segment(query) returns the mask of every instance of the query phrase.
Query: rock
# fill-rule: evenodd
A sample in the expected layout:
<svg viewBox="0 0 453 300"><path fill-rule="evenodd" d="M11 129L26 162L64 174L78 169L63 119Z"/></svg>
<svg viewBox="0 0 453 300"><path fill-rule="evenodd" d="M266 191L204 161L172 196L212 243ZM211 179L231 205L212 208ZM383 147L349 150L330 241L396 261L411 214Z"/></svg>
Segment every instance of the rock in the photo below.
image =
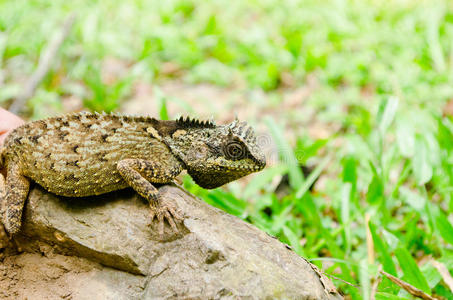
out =
<svg viewBox="0 0 453 300"><path fill-rule="evenodd" d="M96 197L80 198L59 198L36 187L30 193L21 234L16 239L16 245L25 253L5 257L0 267L0 298L93 299L226 299L239 298L262 299L266 298L303 299L342 299L330 281L308 262L290 250L282 243L247 223L207 204L175 186L162 186L161 192L174 199L185 216L184 224L180 226L180 232L176 235L167 225L163 241L158 235L156 225L150 225L148 204L131 190L127 190Z"/></svg>
<svg viewBox="0 0 453 300"><path fill-rule="evenodd" d="M0 299L100 299L143 299L143 294L146 284L146 277L135 275L110 268L106 268L82 258L54 254L46 256L35 253L23 253L19 255L6 257L0 265Z"/></svg>

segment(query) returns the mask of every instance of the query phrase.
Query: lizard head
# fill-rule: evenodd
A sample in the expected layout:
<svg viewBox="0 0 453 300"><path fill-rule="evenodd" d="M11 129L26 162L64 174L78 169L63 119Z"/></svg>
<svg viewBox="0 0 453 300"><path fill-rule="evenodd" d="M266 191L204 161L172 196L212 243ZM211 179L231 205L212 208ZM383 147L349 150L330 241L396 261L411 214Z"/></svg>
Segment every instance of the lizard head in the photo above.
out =
<svg viewBox="0 0 453 300"><path fill-rule="evenodd" d="M263 169L266 163L265 156L258 146L256 137L253 129L245 122L234 121L230 124L226 125L216 125L210 122L201 122L196 120L184 119L180 118L177 122L179 128L170 135L165 137L165 141L169 146L174 154L178 156L184 163L189 174L197 184L204 188L215 188L249 174Z"/></svg>

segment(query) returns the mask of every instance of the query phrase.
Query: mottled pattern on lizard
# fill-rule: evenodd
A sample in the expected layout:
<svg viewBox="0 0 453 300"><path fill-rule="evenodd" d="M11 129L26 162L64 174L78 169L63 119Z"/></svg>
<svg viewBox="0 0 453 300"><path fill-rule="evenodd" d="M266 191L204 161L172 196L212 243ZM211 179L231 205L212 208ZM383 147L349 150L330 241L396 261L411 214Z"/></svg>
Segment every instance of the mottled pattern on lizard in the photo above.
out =
<svg viewBox="0 0 453 300"><path fill-rule="evenodd" d="M0 151L0 167L7 168L6 182L0 177L0 210L2 223L9 234L15 234L20 230L22 213L31 180L36 182L50 192L58 195L70 197L81 197L102 194L130 186L150 202L151 220L157 218L159 225L159 233L163 234L164 218L177 231L175 221L181 221L182 217L171 199L162 199L153 183L170 183L185 168L197 184L205 188L214 188L261 169L265 166L265 157L258 147L253 129L244 122L235 121L227 125L217 125L213 123L181 118L175 121L162 121L147 117L137 117L83 112L26 123L10 133Z"/></svg>

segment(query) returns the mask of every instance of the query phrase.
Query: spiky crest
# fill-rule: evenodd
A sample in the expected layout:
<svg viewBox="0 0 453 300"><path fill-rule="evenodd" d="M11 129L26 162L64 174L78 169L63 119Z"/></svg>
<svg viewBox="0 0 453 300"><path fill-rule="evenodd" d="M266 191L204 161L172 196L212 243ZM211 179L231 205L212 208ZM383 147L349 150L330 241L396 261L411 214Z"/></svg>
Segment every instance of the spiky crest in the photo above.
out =
<svg viewBox="0 0 453 300"><path fill-rule="evenodd" d="M181 116L180 118L176 120L177 124L185 128L214 128L217 126L211 121L201 121L197 119L192 119L189 117L184 118L184 117Z"/></svg>

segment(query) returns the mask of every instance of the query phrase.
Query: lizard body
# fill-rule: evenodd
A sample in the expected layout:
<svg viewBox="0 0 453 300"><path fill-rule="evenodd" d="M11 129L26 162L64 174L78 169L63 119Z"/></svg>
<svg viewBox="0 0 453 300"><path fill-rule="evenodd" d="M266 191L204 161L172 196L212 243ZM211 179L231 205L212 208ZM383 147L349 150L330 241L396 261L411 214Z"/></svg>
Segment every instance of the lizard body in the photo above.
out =
<svg viewBox="0 0 453 300"><path fill-rule="evenodd" d="M205 188L214 188L261 169L265 166L265 158L257 146L254 132L246 123L236 121L227 125L217 125L213 123L181 118L175 121L162 121L152 118L82 112L30 122L18 127L8 135L3 146L0 150L0 167L6 168L6 182L0 173L0 208L1 218L7 232L14 234L20 230L22 212L31 180L36 182L50 192L60 196L75 197L98 195L130 186L149 201L152 219L157 218L159 222L159 231L163 234L163 219L167 219L173 229L177 229L174 221L183 219L170 199L162 199L152 183L169 184L185 168L196 183Z"/></svg>

